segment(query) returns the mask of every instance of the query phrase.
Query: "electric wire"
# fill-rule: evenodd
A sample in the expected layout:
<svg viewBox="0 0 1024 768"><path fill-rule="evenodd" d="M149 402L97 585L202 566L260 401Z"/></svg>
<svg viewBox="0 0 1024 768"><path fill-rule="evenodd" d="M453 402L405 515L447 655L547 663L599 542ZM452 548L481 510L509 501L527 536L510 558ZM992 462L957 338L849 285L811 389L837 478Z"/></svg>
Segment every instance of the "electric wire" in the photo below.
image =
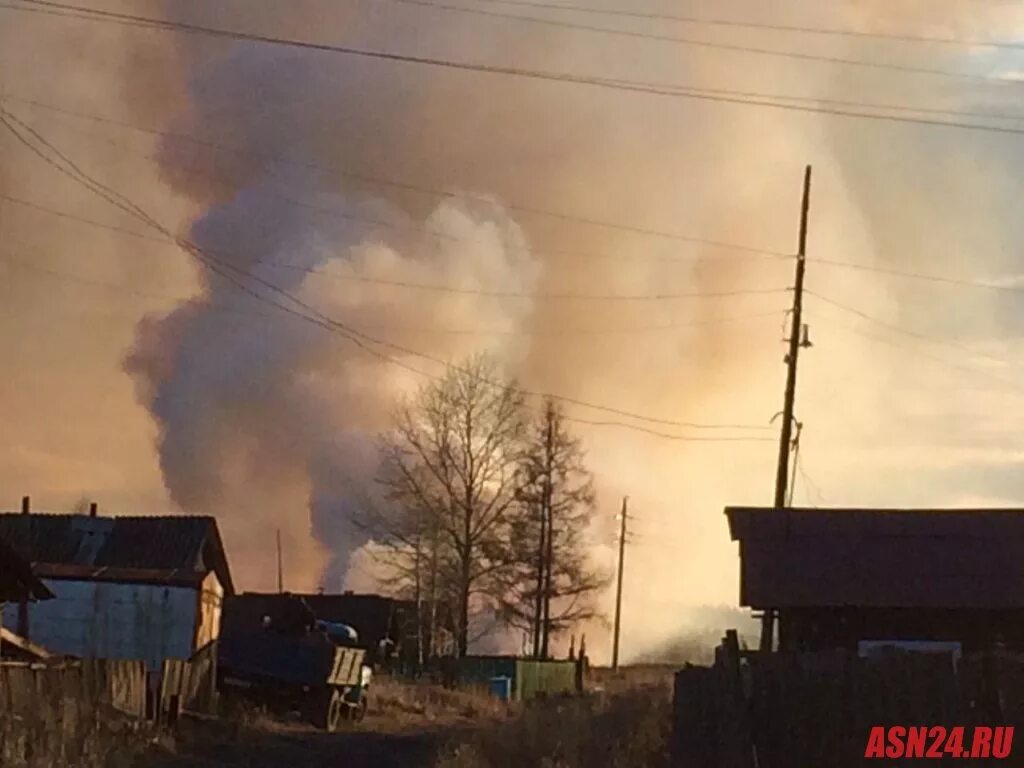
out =
<svg viewBox="0 0 1024 768"><path fill-rule="evenodd" d="M722 248L747 251L751 256L711 256L707 254L641 257L623 256L618 254L529 247L522 245L511 245L510 250L537 256L550 256L625 261L675 263L690 263L704 261L762 261L794 258L792 255L762 250L683 235L688 242ZM404 224L319 205L293 197L273 187L269 191L286 205L313 211L336 219L368 224L375 228L391 230L413 234L422 234L440 241L465 244L486 243L483 239L462 237L413 223ZM188 166L135 149L111 137L98 135L63 123L61 127L88 138L107 143L121 151L127 150L155 165L174 168L182 173L202 178L205 183L219 185L231 189L229 184L211 178L207 167ZM9 97L10 100L39 106L37 102ZM268 169L268 177L284 181L282 177ZM92 117L81 113L71 113L81 117ZM146 130L120 124L132 130ZM0 94L0 103L8 97ZM57 109L58 114L67 111Z"/></svg>
<svg viewBox="0 0 1024 768"><path fill-rule="evenodd" d="M392 62L421 65L447 69L518 77L543 81L585 85L612 90L719 103L763 107L778 110L915 125L1014 135L1024 134L1024 129L1010 127L860 112L850 109L838 109L711 94L677 88L665 88L627 81L516 67L464 62L448 59L358 48L257 34L131 15L35 0L19 0L34 5L84 10L94 16L75 17L102 22L142 24L148 28L165 31L181 31L235 40L301 48ZM1024 81L1010 79L994 79L958 73L962 77L988 79L993 82L1021 85ZM0 4L0 8L12 10L34 10L30 7Z"/></svg>
<svg viewBox="0 0 1024 768"><path fill-rule="evenodd" d="M595 15L676 22L694 25L745 29L881 40L888 41L951 45L975 48L982 47L1016 50L1023 49L1024 45L1016 43L991 40L976 40L953 37L927 36L811 26L719 19L613 8L598 8L573 4L541 2L534 0L477 0L486 3Z"/></svg>
<svg viewBox="0 0 1024 768"><path fill-rule="evenodd" d="M809 289L805 288L804 293L841 310L867 320L889 330L920 340L947 347L955 351L985 358L1004 366L1010 364L1006 360L971 348L961 344L924 333L908 329L877 317L857 308L842 303Z"/></svg>
<svg viewBox="0 0 1024 768"><path fill-rule="evenodd" d="M367 352L417 374L431 378L437 377L377 349L373 345L380 346L439 364L449 371L466 373L461 367L435 357L388 341L375 338L333 319L281 288L257 275L242 272L211 257L198 246L183 238L175 238L182 248L213 271L255 298L311 322L331 329ZM33 153L63 174L124 211L138 218L167 237L174 237L167 229L129 199L92 178L44 138L4 109L0 108L0 123ZM501 383L484 380L488 385L515 391L526 397L550 398L561 402L656 424L686 428L727 429L771 429L760 425L701 424L650 417L617 408L593 404L579 399L528 390ZM572 417L573 421L598 426L619 426L669 439L703 441L772 441L767 437L715 437L672 435L625 422L597 421ZM245 280L251 280L284 297L303 311L297 310L251 288ZM55 162L18 131L17 126L26 131L64 162L67 167Z"/></svg>
<svg viewBox="0 0 1024 768"><path fill-rule="evenodd" d="M977 378L983 378L1009 388L1016 394L1024 394L1024 389L1020 389L1016 382L993 374L988 370L937 355L923 348L919 344L905 344L890 336L879 336L871 334L859 328L849 327L826 322L831 327L847 333L853 334L874 342L887 345L932 361L970 376ZM913 333L906 333L902 328L886 323L883 327L907 336L917 342L922 341L922 335ZM923 337L927 341L942 343L940 340L929 337ZM856 312L857 316L865 317ZM816 322L821 322L819 317Z"/></svg>
<svg viewBox="0 0 1024 768"><path fill-rule="evenodd" d="M683 328L709 326L744 322L778 315L779 311L720 317L699 321L627 327L601 328L560 328L548 331L481 328L444 328L425 326L381 326L382 329L412 333L475 336L526 336L537 338L592 335L602 337L612 335L638 334L676 331ZM141 292L123 283L115 283L44 267L11 257L12 251L6 251L6 256L0 254L0 262L20 269L46 275L64 281L113 290L151 300L186 302L209 310L273 319L274 315L178 295Z"/></svg>
<svg viewBox="0 0 1024 768"><path fill-rule="evenodd" d="M795 257L790 253L660 230L560 212L509 202L498 202L488 197L464 193L458 193L404 181L357 173L339 166L297 161L277 154L242 148L213 141L185 133L159 130L55 105L2 92L0 101L13 101L40 108L164 138L185 141L217 151L255 158L297 168L335 174L361 184L386 187L442 199L451 198L463 199L479 204L562 221L632 234L748 253L759 256L786 259Z"/></svg>
<svg viewBox="0 0 1024 768"><path fill-rule="evenodd" d="M720 42L677 36L608 28L549 18L511 14L427 0L389 0L389 2L485 17L517 21L554 27L636 39L666 42L687 46L791 59L906 73L1006 84L1020 84L1017 80L988 75L896 64L888 62L854 59ZM31 3L37 0L24 0Z"/></svg>
<svg viewBox="0 0 1024 768"><path fill-rule="evenodd" d="M1019 293L1024 293L1024 286L992 284L947 276L923 273L875 266L830 259L815 259L813 263L834 267L875 273L898 277L973 288Z"/></svg>
<svg viewBox="0 0 1024 768"><path fill-rule="evenodd" d="M756 288L725 291L697 291L674 293L626 294L601 294L593 293L502 291L378 278L364 275L317 268L264 259L251 259L250 263L277 269L283 269L344 282L352 282L412 290L474 296L485 298L528 300L543 300L650 302L692 299L725 298L753 295L776 295L788 293L786 288ZM159 238L137 233L127 229L86 218L21 199L0 191L0 201L20 205L45 213L114 232L121 235L134 237L177 249L177 243L169 237ZM228 258L239 258L239 254L204 246L204 251Z"/></svg>

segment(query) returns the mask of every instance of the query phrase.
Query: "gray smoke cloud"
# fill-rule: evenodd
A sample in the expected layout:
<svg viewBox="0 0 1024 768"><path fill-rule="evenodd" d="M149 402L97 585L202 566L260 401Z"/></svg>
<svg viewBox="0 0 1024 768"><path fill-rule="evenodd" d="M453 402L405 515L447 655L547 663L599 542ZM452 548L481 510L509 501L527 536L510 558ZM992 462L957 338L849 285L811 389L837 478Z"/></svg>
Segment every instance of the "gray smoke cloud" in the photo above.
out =
<svg viewBox="0 0 1024 768"><path fill-rule="evenodd" d="M317 159L303 157L301 134L251 135L254 143L273 153L292 150L289 170L248 168L244 178L216 179L235 192L207 208L191 229L189 239L218 261L218 269L202 271L203 303L187 303L169 315L145 321L126 367L139 383L139 393L161 427L158 445L162 471L172 499L184 509L220 512L231 535L255 547L272 525L285 529L291 580L307 587L312 581L337 589L343 584L350 553L362 543L349 523L354 503L371 489L376 469L373 445L398 399L416 383L409 367L436 375L439 367L394 349L422 347L424 330L482 323L514 333L529 314L529 301L488 302L472 296L440 292L396 304L393 283L400 281L530 293L540 268L523 248L522 234L498 207L444 199L420 222L385 200L326 181L320 173L294 169ZM470 347L455 334L429 344L430 355L456 359ZM218 275L224 262L250 277L248 288L266 300L242 294L234 283ZM384 337L394 348L351 341L349 327ZM328 318L342 330L335 332L303 321L285 309ZM501 351L513 357L522 339L510 332ZM266 62L242 58L243 80ZM173 174L177 147L163 147L164 164ZM297 189L305 207L286 204ZM226 502L245 513L223 511ZM313 310L294 305L293 296Z"/></svg>

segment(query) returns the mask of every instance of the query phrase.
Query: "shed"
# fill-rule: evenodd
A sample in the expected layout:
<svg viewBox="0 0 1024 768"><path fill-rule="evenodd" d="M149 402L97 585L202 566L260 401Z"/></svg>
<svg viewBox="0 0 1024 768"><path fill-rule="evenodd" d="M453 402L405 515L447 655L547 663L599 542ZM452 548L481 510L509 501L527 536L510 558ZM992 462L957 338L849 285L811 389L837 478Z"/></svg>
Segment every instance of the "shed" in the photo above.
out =
<svg viewBox="0 0 1024 768"><path fill-rule="evenodd" d="M187 658L219 635L223 597L234 589L216 522L212 517L167 516L163 517L29 514L24 512L0 514L0 535L21 558L30 563L33 575L42 581L55 598L21 610L10 604L3 611L3 625L53 652L83 658L143 659L154 671L166 658Z"/></svg>
<svg viewBox="0 0 1024 768"><path fill-rule="evenodd" d="M537 698L571 695L582 692L581 660L543 660L506 656L487 656L481 655L449 660L450 672L458 684L466 686L489 687L493 681L503 678L509 680L509 696L513 701L527 702Z"/></svg>
<svg viewBox="0 0 1024 768"><path fill-rule="evenodd" d="M1024 509L825 509L728 507L726 511L732 539L740 544L740 604L755 609L776 609L779 622L779 650L857 649L863 642L959 642L965 651L1003 646L1024 652Z"/></svg>

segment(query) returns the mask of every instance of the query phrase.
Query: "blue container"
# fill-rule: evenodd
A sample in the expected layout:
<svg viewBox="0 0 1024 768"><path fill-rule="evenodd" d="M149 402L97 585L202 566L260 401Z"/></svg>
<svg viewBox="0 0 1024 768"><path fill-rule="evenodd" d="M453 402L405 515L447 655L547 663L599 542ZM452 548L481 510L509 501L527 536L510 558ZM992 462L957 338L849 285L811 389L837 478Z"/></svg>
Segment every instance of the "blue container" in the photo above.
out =
<svg viewBox="0 0 1024 768"><path fill-rule="evenodd" d="M491 694L503 701L509 701L511 697L511 687L512 679L508 677L495 677L489 679L489 687Z"/></svg>

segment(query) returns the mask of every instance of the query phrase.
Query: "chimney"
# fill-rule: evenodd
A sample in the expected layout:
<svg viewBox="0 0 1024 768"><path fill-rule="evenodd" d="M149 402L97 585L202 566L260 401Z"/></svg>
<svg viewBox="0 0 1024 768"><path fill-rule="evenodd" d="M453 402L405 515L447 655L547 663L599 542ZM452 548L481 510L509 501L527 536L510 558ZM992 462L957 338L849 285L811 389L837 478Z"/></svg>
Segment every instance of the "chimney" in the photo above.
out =
<svg viewBox="0 0 1024 768"><path fill-rule="evenodd" d="M21 513L24 515L30 514L31 505L29 496L24 496L22 499Z"/></svg>
<svg viewBox="0 0 1024 768"><path fill-rule="evenodd" d="M91 502L89 508L89 517L93 518L97 517L98 510L98 506L96 502Z"/></svg>

